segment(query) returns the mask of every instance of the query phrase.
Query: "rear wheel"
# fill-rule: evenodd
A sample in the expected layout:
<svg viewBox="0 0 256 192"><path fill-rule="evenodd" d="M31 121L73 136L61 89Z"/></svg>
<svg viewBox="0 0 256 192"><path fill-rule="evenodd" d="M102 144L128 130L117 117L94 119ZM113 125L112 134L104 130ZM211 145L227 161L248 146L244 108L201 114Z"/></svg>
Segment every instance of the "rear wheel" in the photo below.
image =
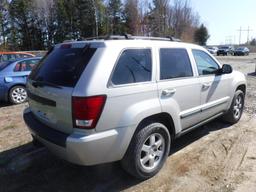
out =
<svg viewBox="0 0 256 192"><path fill-rule="evenodd" d="M24 86L14 86L9 92L9 101L13 104L19 104L25 102L27 99L27 92Z"/></svg>
<svg viewBox="0 0 256 192"><path fill-rule="evenodd" d="M233 124L238 122L240 119L242 115L244 106L244 92L240 90L237 90L233 99L232 103L228 112L223 116L223 120L227 121L228 122Z"/></svg>
<svg viewBox="0 0 256 192"><path fill-rule="evenodd" d="M149 178L157 174L162 167L168 156L170 148L171 140L169 132L167 128L163 124L157 123L152 123L144 127L137 132L135 134L125 155L121 162L123 168L130 174L136 178L144 180Z"/></svg>

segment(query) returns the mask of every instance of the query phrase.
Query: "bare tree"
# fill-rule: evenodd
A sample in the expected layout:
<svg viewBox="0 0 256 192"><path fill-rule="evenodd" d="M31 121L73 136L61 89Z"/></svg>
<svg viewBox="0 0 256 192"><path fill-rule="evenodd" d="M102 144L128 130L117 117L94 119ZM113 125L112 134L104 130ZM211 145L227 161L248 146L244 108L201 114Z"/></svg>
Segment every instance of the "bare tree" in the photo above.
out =
<svg viewBox="0 0 256 192"><path fill-rule="evenodd" d="M193 35L195 31L199 24L199 18L198 14L194 13L187 0L174 0L173 6L171 6L170 5L168 17L169 16L168 20L169 24L173 30L173 35L179 38L184 39L187 41L193 41Z"/></svg>

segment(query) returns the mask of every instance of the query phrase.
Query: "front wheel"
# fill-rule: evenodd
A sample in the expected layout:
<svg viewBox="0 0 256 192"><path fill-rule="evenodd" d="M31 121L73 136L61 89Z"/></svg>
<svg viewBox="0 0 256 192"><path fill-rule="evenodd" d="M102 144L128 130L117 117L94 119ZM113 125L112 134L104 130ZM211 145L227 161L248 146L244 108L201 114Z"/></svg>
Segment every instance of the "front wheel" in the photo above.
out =
<svg viewBox="0 0 256 192"><path fill-rule="evenodd" d="M237 90L235 93L232 103L229 110L228 111L223 117L223 121L224 120L228 122L233 124L238 122L240 119L242 115L244 106L244 92L240 90Z"/></svg>
<svg viewBox="0 0 256 192"><path fill-rule="evenodd" d="M12 88L11 89L9 93L9 101L13 104L19 104L25 102L27 99L27 92L24 86L15 86Z"/></svg>
<svg viewBox="0 0 256 192"><path fill-rule="evenodd" d="M153 176L159 172L167 158L169 153L171 142L171 138L168 130L163 124L159 123L152 123L136 132L124 157L121 162L122 166L128 173L137 178L144 180L149 178Z"/></svg>

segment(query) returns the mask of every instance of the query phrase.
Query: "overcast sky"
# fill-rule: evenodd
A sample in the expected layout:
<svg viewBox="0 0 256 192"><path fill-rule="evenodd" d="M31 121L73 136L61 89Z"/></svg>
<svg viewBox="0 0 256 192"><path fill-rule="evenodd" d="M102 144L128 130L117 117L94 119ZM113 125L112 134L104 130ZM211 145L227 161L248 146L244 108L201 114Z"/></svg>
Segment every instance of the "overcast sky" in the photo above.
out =
<svg viewBox="0 0 256 192"><path fill-rule="evenodd" d="M201 18L201 22L203 22L207 27L211 36L207 44L224 44L229 42L234 43L239 43L239 32L238 30L241 26L243 30L247 30L249 26L252 31L250 31L250 40L252 37L256 37L256 0L191 0L191 5L199 14ZM243 31L241 37L241 41L246 43L247 39L247 31Z"/></svg>

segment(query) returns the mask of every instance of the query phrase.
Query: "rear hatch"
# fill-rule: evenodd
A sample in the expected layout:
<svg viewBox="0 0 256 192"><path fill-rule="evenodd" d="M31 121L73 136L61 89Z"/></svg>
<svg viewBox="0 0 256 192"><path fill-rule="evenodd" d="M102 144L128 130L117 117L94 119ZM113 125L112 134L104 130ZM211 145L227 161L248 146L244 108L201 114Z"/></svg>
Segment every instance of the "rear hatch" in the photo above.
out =
<svg viewBox="0 0 256 192"><path fill-rule="evenodd" d="M30 74L27 85L29 101L29 105L32 112L38 120L52 128L66 133L70 133L73 131L72 112L72 92L82 73L93 56L97 48L91 48L90 44L82 43L70 43L68 44L64 44L58 45L47 53L34 70Z"/></svg>

